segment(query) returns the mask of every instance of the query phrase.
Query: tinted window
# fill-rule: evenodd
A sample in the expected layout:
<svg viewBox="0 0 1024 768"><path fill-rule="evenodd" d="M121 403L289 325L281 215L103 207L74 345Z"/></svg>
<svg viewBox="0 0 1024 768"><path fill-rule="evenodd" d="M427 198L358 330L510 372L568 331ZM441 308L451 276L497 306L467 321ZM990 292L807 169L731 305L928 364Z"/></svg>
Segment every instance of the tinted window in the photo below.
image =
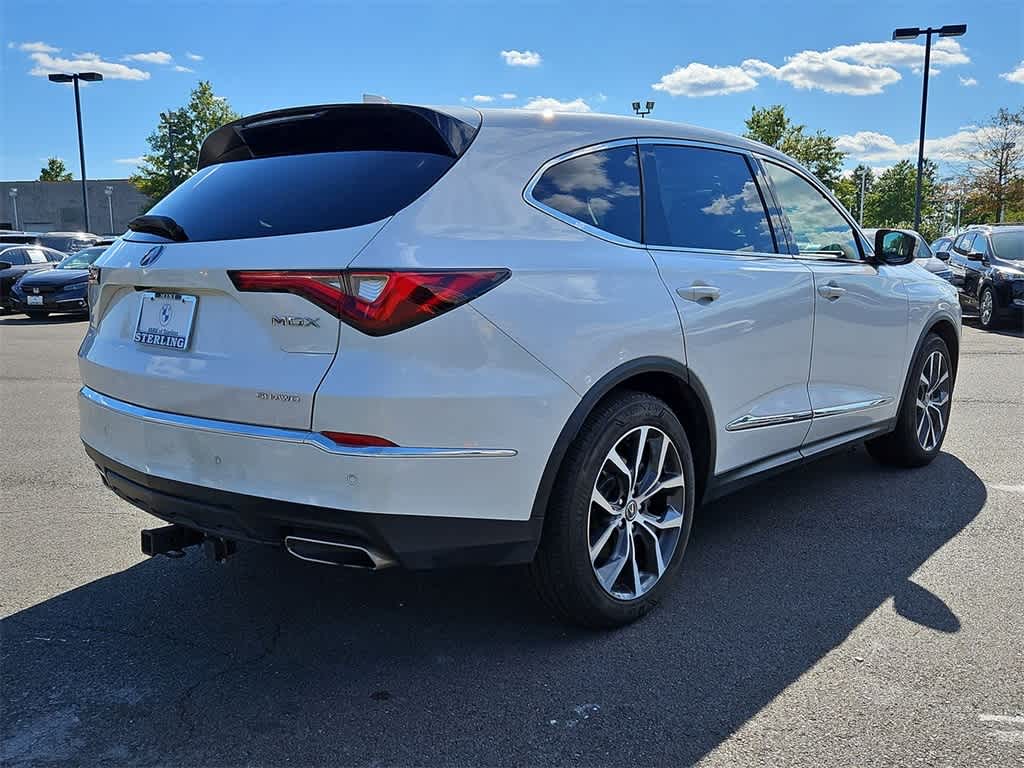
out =
<svg viewBox="0 0 1024 768"><path fill-rule="evenodd" d="M921 238L915 237L917 244L915 251L915 258L922 259L927 259L932 258L933 255L932 250L928 244Z"/></svg>
<svg viewBox="0 0 1024 768"><path fill-rule="evenodd" d="M87 269L106 249L106 247L95 247L81 250L64 258L57 267L59 269Z"/></svg>
<svg viewBox="0 0 1024 768"><path fill-rule="evenodd" d="M536 201L577 220L623 238L638 242L641 240L641 204L639 168L635 146L624 146L584 154L556 164L547 169L533 188L532 195Z"/></svg>
<svg viewBox="0 0 1024 768"><path fill-rule="evenodd" d="M348 228L383 220L410 204L430 187L454 164L455 158L438 154L400 151L349 151L262 158L217 164L203 168L147 212L173 218L193 242L270 236Z"/></svg>
<svg viewBox="0 0 1024 768"><path fill-rule="evenodd" d="M1024 260L1024 230L996 232L991 235L993 253L1000 259L1013 260Z"/></svg>
<svg viewBox="0 0 1024 768"><path fill-rule="evenodd" d="M966 233L959 236L954 246L955 250L965 254L969 252L973 240L976 235L973 233Z"/></svg>
<svg viewBox="0 0 1024 768"><path fill-rule="evenodd" d="M984 255L988 254L987 240L984 234L977 234L971 247L971 252L976 252Z"/></svg>
<svg viewBox="0 0 1024 768"><path fill-rule="evenodd" d="M686 146L655 145L641 148L645 190L645 242L654 245L733 251L775 252L775 245L762 199L745 157L735 153Z"/></svg>
<svg viewBox="0 0 1024 768"><path fill-rule="evenodd" d="M860 259L860 253L852 227L827 198L805 179L793 172L774 163L765 162L765 168L772 181L782 209L789 222L800 254L821 255L851 259Z"/></svg>
<svg viewBox="0 0 1024 768"><path fill-rule="evenodd" d="M10 262L13 265L23 265L28 263L26 256L22 249L11 249L0 254L0 261Z"/></svg>

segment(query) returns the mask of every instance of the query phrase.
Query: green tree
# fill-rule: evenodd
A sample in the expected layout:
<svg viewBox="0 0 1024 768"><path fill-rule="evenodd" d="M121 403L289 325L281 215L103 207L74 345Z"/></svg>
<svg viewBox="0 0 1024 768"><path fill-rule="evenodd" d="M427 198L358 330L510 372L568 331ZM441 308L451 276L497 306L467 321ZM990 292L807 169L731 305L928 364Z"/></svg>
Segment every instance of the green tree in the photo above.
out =
<svg viewBox="0 0 1024 768"><path fill-rule="evenodd" d="M833 188L833 192L840 201L854 217L860 220L861 196L863 191L865 198L872 188L874 181L873 171L867 166L860 163L851 173L840 178ZM863 177L863 189L861 183Z"/></svg>
<svg viewBox="0 0 1024 768"><path fill-rule="evenodd" d="M67 169L63 160L56 157L49 157L47 161L47 165L41 169L39 176L39 181L56 182L66 182L72 180L72 175Z"/></svg>
<svg viewBox="0 0 1024 768"><path fill-rule="evenodd" d="M745 122L746 128L745 136L777 149L792 157L809 169L819 180L832 190L839 182L844 153L837 148L836 139L819 130L812 134L807 134L805 125L793 123L785 113L785 109L781 104L763 108L752 108L751 115Z"/></svg>
<svg viewBox="0 0 1024 768"><path fill-rule="evenodd" d="M971 154L969 163L971 180L969 196L976 215L975 223L1014 220L1014 214L1024 209L1024 107L1014 112L1001 107L976 133L976 146Z"/></svg>
<svg viewBox="0 0 1024 768"><path fill-rule="evenodd" d="M865 200L864 225L868 227L890 227L913 228L916 187L916 165L908 160L902 160L881 174L874 182ZM937 212L941 218L941 211L937 211L937 166L934 161L926 159L923 170L922 197L922 221L921 234L927 239L936 234L939 224L935 221Z"/></svg>
<svg viewBox="0 0 1024 768"><path fill-rule="evenodd" d="M155 203L192 175L197 167L199 150L204 139L210 132L239 117L224 98L216 96L209 81L201 81L191 93L188 103L181 108L162 113L157 128L147 139L151 150L145 157L136 174L131 177L132 182Z"/></svg>

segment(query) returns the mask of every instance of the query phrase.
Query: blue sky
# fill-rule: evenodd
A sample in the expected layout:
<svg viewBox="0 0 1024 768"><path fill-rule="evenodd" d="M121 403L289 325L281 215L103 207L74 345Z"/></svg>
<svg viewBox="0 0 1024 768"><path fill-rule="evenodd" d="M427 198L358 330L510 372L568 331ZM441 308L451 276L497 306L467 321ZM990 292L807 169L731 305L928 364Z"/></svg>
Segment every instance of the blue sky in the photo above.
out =
<svg viewBox="0 0 1024 768"><path fill-rule="evenodd" d="M499 3L436 1L428 3L354 2L187 2L81 4L56 0L6 0L0 9L0 102L4 115L0 153L0 179L35 179L47 155L62 156L78 178L74 107L70 89L47 82L44 73L72 66L104 72L106 80L82 90L89 177L126 177L144 152L160 111L182 105L198 79L209 79L241 114L307 103L356 101L367 91L401 102L574 109L625 114L632 100L654 99L656 117L740 133L751 107L782 103L795 120L840 137L851 167L858 159L882 168L916 152L923 46L889 42L894 27L968 23L968 35L941 43L933 53L927 150L946 164L956 163L972 145L975 128L1001 106L1017 108L1024 102L1024 8L1021 2L763 2L735 5L722 2L622 2Z"/></svg>

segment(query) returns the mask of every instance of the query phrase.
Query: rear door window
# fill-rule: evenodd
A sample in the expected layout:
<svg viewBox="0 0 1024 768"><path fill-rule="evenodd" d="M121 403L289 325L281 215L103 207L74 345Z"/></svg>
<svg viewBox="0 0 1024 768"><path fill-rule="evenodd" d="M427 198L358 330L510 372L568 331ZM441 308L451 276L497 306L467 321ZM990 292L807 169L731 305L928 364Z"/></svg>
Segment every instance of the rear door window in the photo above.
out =
<svg viewBox="0 0 1024 768"><path fill-rule="evenodd" d="M0 261L8 262L13 265L23 265L28 263L26 254L24 253L23 249L11 249L0 254Z"/></svg>
<svg viewBox="0 0 1024 768"><path fill-rule="evenodd" d="M535 201L558 213L589 226L637 243L641 242L641 201L639 164L635 145L626 145L582 154L555 164L548 168L533 187L532 196Z"/></svg>
<svg viewBox="0 0 1024 768"><path fill-rule="evenodd" d="M645 242L651 245L744 252L776 253L776 247L763 200L746 158L738 153L679 145L649 145L641 148L645 198Z"/></svg>
<svg viewBox="0 0 1024 768"><path fill-rule="evenodd" d="M800 255L860 260L861 254L857 239L851 225L827 197L808 181L796 173L773 162L765 161L764 167L773 184L780 205L790 224Z"/></svg>

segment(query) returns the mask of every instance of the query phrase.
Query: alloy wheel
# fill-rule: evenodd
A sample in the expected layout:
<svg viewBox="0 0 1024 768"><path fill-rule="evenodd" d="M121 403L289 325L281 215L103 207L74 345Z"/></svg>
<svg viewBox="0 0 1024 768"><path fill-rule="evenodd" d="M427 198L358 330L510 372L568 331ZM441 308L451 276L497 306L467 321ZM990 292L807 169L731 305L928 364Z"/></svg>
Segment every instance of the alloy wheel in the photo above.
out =
<svg viewBox="0 0 1024 768"><path fill-rule="evenodd" d="M980 312L982 324L987 326L991 321L994 309L992 292L987 290L983 292L981 300L981 310Z"/></svg>
<svg viewBox="0 0 1024 768"><path fill-rule="evenodd" d="M938 349L930 353L921 372L916 403L917 423L917 438L924 451L933 451L941 440L945 430L949 412L950 390L949 365L944 354Z"/></svg>
<svg viewBox="0 0 1024 768"><path fill-rule="evenodd" d="M683 469L678 450L667 434L654 426L642 426L630 430L615 443L603 462L594 485L588 518L588 541L593 571L601 587L613 597L622 600L632 600L642 596L657 584L669 565L679 543L685 511Z"/></svg>

